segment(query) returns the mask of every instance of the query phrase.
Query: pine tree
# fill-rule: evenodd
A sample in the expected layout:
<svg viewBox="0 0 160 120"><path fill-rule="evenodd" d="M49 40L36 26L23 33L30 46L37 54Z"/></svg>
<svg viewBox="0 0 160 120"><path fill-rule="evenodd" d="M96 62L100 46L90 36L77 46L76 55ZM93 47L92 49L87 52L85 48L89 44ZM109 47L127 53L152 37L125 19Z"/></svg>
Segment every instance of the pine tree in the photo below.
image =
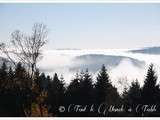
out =
<svg viewBox="0 0 160 120"><path fill-rule="evenodd" d="M22 89L27 87L29 81L28 78L27 73L25 69L20 62L19 62L16 67L15 70L14 77L15 85L16 83L15 89Z"/></svg>
<svg viewBox="0 0 160 120"><path fill-rule="evenodd" d="M119 99L119 95L116 88L114 86L113 87L109 78L109 76L106 69L104 65L102 65L102 67L99 73L98 72L97 80L95 86L96 96L97 104L100 104L105 102L107 104L116 104L118 99Z"/></svg>
<svg viewBox="0 0 160 120"><path fill-rule="evenodd" d="M47 91L49 83L50 79L51 80L50 76L45 76L45 74L43 73L40 75L41 87L43 91Z"/></svg>
<svg viewBox="0 0 160 120"><path fill-rule="evenodd" d="M89 72L88 73L88 69L86 69L85 73L82 72L80 80L80 88L81 94L79 95L83 98L86 98L81 100L82 104L83 104L87 105L88 103L88 105L93 103L93 81L91 76Z"/></svg>
<svg viewBox="0 0 160 120"><path fill-rule="evenodd" d="M157 76L155 71L154 68L153 64L152 63L149 67L146 78L144 82L144 84L142 88L142 98L143 104L156 104L158 101L157 102L158 98L159 85L157 85Z"/></svg>
<svg viewBox="0 0 160 120"><path fill-rule="evenodd" d="M42 93L40 92L46 91L47 88L49 83L50 77L48 76L46 77L45 73L42 73L40 74L38 69L35 73L34 77L35 85L35 89L34 90L37 94L38 95Z"/></svg>
<svg viewBox="0 0 160 120"><path fill-rule="evenodd" d="M69 105L71 103L74 104L80 104L80 99L81 101L80 97L81 99L80 94L80 80L79 75L77 72L75 78L71 81L67 88L66 94L66 98Z"/></svg>
<svg viewBox="0 0 160 120"><path fill-rule="evenodd" d="M97 79L95 86L97 97L97 99L96 97L97 101L99 104L105 102L106 100L107 93L108 91L111 87L111 83L109 79L109 76L106 69L104 65L103 64L101 70L98 74Z"/></svg>
<svg viewBox="0 0 160 120"><path fill-rule="evenodd" d="M25 99L25 97L23 97L28 95L26 94L25 93L25 86L26 77L25 70L21 65L19 62L16 67L14 73L11 68L7 72L7 66L4 64L2 65L1 74L0 78L3 78L4 82L3 91L0 96L1 96L0 101L1 99L0 105L1 103L0 111L0 115L5 116L25 116L25 115L24 111L23 106Z"/></svg>
<svg viewBox="0 0 160 120"><path fill-rule="evenodd" d="M64 94L66 90L65 85L65 81L63 75L61 75L59 85L59 92L63 97L64 95Z"/></svg>
<svg viewBox="0 0 160 120"><path fill-rule="evenodd" d="M127 114L131 115L132 117L133 115L137 116L141 115L141 114L140 110L138 113L136 110L137 105L141 104L141 88L139 83L137 79L135 82L134 80L131 84L131 85L127 91L126 89L124 93L123 94L123 104L125 105ZM130 107L132 110L133 111L128 113L128 110Z"/></svg>
<svg viewBox="0 0 160 120"><path fill-rule="evenodd" d="M131 105L137 105L141 103L141 88L139 83L137 79L136 81L134 81L132 82L130 87L128 91L129 103Z"/></svg>
<svg viewBox="0 0 160 120"><path fill-rule="evenodd" d="M58 115L59 111L58 112L58 107L63 104L64 95L65 91L65 89L64 84L65 86L64 80L62 80L62 76L60 81L56 72L52 81L50 81L50 84L48 90L48 97L47 99L49 107L50 108L49 111L50 112L54 115Z"/></svg>
<svg viewBox="0 0 160 120"><path fill-rule="evenodd" d="M22 64L22 63L19 62L16 66L15 70L14 71L14 75L13 82L15 83L14 85L14 89L13 87L14 94L16 98L16 102L18 107L16 108L19 108L21 112L20 114L28 116L30 116L31 112L31 104L33 100L33 94L34 94L31 87L31 83L32 81L28 75L28 73L27 73L25 68Z"/></svg>

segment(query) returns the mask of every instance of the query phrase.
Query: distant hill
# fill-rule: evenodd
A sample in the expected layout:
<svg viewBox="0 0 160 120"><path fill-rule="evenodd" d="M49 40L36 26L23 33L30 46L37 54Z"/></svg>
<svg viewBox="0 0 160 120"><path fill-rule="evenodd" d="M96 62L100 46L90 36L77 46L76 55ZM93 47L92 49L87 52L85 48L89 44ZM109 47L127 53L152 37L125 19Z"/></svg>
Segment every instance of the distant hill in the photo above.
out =
<svg viewBox="0 0 160 120"><path fill-rule="evenodd" d="M74 58L70 60L70 64L68 66L53 66L52 68L48 67L49 62L47 63L43 63L45 64L41 65L46 67L40 68L42 70L43 68L43 72L47 72L60 71L64 69L64 67L66 67L70 72L74 72L78 70L85 70L87 67L89 70L89 71L94 73L98 71L101 68L102 64L106 64L104 65L108 68L106 69L111 69L118 66L123 60L126 60L130 62L133 66L141 68L144 67L145 63L144 61L141 61L137 59L129 57L124 56L108 55L100 54L94 53L96 54L86 54L72 57ZM0 66L2 65L3 61L7 62L8 66L12 66L10 62L6 59L2 57L0 57ZM56 59L62 59L60 58L62 57L58 58ZM126 67L128 66L123 66ZM65 63L65 60L64 61Z"/></svg>
<svg viewBox="0 0 160 120"><path fill-rule="evenodd" d="M130 61L131 63L137 67L141 67L144 66L145 62L143 61L139 61L139 60L128 57L122 56L114 56L110 55L96 54L86 54L88 55L83 55L75 57L73 60L73 61L78 64L76 64L69 69L72 71L80 69L84 69L88 68L90 71L94 72L98 70L99 70L99 69L102 65L103 64L107 65L105 66L109 68L111 67L115 67L122 61L126 59ZM128 66L123 66L126 67Z"/></svg>
<svg viewBox="0 0 160 120"><path fill-rule="evenodd" d="M135 50L131 50L127 52L138 53L149 54L153 54L157 55L160 54L160 47L148 47L144 48Z"/></svg>

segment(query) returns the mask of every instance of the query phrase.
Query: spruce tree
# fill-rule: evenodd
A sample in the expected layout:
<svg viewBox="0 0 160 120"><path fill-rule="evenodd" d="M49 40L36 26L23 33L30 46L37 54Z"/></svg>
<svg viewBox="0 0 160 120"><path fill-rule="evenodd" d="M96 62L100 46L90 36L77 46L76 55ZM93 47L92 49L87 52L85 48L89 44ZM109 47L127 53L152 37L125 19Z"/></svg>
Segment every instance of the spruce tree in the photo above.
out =
<svg viewBox="0 0 160 120"><path fill-rule="evenodd" d="M25 69L22 65L23 64L19 62L16 67L15 70L14 74L14 78L15 84L16 84L15 89L22 89L27 87L29 81L28 78L27 73Z"/></svg>
<svg viewBox="0 0 160 120"><path fill-rule="evenodd" d="M55 115L58 115L59 111L58 112L58 107L63 104L64 94L65 90L65 86L64 86L65 84L63 80L62 81L62 77L61 80L59 79L57 73L55 73L53 80L50 81L50 84L48 90L48 97L47 99L49 107L50 108L49 111L50 112Z"/></svg>
<svg viewBox="0 0 160 120"><path fill-rule="evenodd" d="M40 75L41 87L43 91L47 91L48 89L49 81L51 80L50 76L45 76L45 74L43 73Z"/></svg>
<svg viewBox="0 0 160 120"><path fill-rule="evenodd" d="M136 81L134 81L132 82L130 87L128 91L129 103L131 105L136 105L141 103L141 88L139 83L137 79Z"/></svg>
<svg viewBox="0 0 160 120"><path fill-rule="evenodd" d="M157 102L158 98L159 85L157 85L157 76L155 71L154 68L153 64L152 63L149 67L146 78L144 82L144 84L142 88L142 98L143 104L156 104L158 101Z"/></svg>
<svg viewBox="0 0 160 120"><path fill-rule="evenodd" d="M22 64L22 63L19 62L19 64L18 62L14 71L14 77L13 82L15 83L14 86L13 91L14 89L14 94L16 98L16 103L21 112L20 114L24 115L25 114L26 116L30 116L31 112L31 104L33 100L33 93L31 89L31 81L25 68Z"/></svg>
<svg viewBox="0 0 160 120"><path fill-rule="evenodd" d="M66 93L66 97L68 104L72 104L70 103L75 104L80 104L80 97L81 99L80 94L80 80L79 75L77 72L76 75L74 79L72 80L71 81L67 88Z"/></svg>
<svg viewBox="0 0 160 120"><path fill-rule="evenodd" d="M24 96L27 96L27 94L25 94L25 88L24 84L26 79L25 76L26 76L25 71L25 70L21 65L19 62L16 67L14 73L11 68L7 72L7 68L5 64L2 65L1 74L2 72L3 77L1 76L4 80L5 79L4 83L5 87L3 87L3 91L0 96L1 96L0 109L0 115L5 116L25 116L24 109L23 104L24 106L24 101L26 100ZM3 78L4 76L5 74L5 78Z"/></svg>
<svg viewBox="0 0 160 120"><path fill-rule="evenodd" d="M136 109L137 105L142 104L141 101L141 88L139 83L137 79L135 82L134 80L131 84L131 85L127 91L123 93L123 104L126 106L124 107L128 109L126 109L127 114L133 116L133 115L138 116L142 113L139 111L137 113ZM130 108L133 110L130 112L128 112L129 107Z"/></svg>
<svg viewBox="0 0 160 120"><path fill-rule="evenodd" d="M107 92L110 92L108 91L111 87L111 83L109 79L109 76L106 69L104 65L102 65L102 67L99 73L98 72L97 80L95 86L97 96L96 100L97 98L97 101L99 104L105 102L107 94Z"/></svg>
<svg viewBox="0 0 160 120"><path fill-rule="evenodd" d="M84 73L82 72L80 80L80 92L81 90L80 96L83 98L85 98L81 100L82 104L83 104L87 105L88 103L88 105L93 103L93 81L91 75L88 71L88 69L86 69L86 71Z"/></svg>
<svg viewBox="0 0 160 120"><path fill-rule="evenodd" d="M97 104L100 104L105 102L105 103L109 105L110 104L116 104L118 99L119 99L119 95L116 88L113 86L112 86L109 76L107 72L107 68L106 70L105 65L102 65L102 67L99 73L98 72L97 80L95 85L96 97Z"/></svg>

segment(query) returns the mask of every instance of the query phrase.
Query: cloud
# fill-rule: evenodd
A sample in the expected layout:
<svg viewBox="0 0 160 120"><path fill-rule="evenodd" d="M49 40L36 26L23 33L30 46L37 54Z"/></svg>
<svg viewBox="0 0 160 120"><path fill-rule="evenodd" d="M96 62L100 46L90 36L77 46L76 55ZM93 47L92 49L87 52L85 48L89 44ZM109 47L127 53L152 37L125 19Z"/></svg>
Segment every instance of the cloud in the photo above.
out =
<svg viewBox="0 0 160 120"><path fill-rule="evenodd" d="M131 82L137 78L140 83L140 85L143 85L143 81L144 81L149 64L152 63L155 65L155 71L156 69L158 75L160 75L160 65L159 67L160 61L160 55L153 55L128 53L122 50L121 51L113 50L114 51L108 50L49 50L51 51L46 51L45 50L43 59L40 61L38 65L42 71L52 76L56 71L60 77L61 73L62 74L67 84L72 80L74 76L77 71L80 71L80 67L78 70L78 68L71 71L70 67L71 68L75 66L85 65L85 61L83 60L78 61L73 61L73 59L77 56L89 54L100 54L107 55L120 56L124 56L127 58L126 59L122 59L120 63L116 66L112 67L109 68L109 71L108 71L113 84L117 87L119 92L122 92L122 88L123 89L118 82L119 79L124 80L122 79L127 79L127 83L130 85ZM145 62L144 66L139 67L134 65L130 58L128 60L127 57L133 58L137 60L144 61L146 61ZM97 74L98 71L95 71L92 75L94 79L96 78ZM101 68L101 66L100 65L97 69ZM91 71L93 70L88 69Z"/></svg>
<svg viewBox="0 0 160 120"><path fill-rule="evenodd" d="M109 71L109 74L113 84L114 85L118 88L119 92L123 92L122 91L124 88L124 86L122 86L119 84L119 80L124 80L121 82L126 82L128 83L124 83L130 85L132 81L137 79L140 83L141 86L143 83L144 76L145 70L145 65L144 68L140 68L135 66L129 59L125 59L123 60L122 60L120 64ZM125 80L127 81L124 81Z"/></svg>

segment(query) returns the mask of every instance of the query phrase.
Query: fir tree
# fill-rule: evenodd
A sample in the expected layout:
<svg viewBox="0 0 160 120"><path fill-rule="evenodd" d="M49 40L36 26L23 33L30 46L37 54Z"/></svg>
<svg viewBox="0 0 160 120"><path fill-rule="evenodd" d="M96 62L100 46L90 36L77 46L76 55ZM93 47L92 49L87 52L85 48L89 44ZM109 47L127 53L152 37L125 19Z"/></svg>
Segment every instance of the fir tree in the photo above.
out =
<svg viewBox="0 0 160 120"><path fill-rule="evenodd" d="M77 72L76 75L74 79L72 80L67 88L66 94L66 98L68 102L68 104L72 103L73 104L80 104L80 80L79 75Z"/></svg>
<svg viewBox="0 0 160 120"><path fill-rule="evenodd" d="M109 81L109 76L106 69L104 65L102 65L102 67L99 73L98 72L97 80L95 86L97 97L98 98L96 98L98 103L102 103L106 101L106 99L107 93L110 91L108 91L111 87L112 86L110 80Z"/></svg>
<svg viewBox="0 0 160 120"><path fill-rule="evenodd" d="M128 90L126 90L123 94L123 102L126 108L127 108L126 111L126 115L127 113L132 116L134 115L137 116L141 115L141 111L138 111L137 113L136 109L137 105L143 104L141 102L141 88L139 83L137 79L135 82L134 80L131 84L131 85ZM132 112L128 111L129 108L133 109L132 110Z"/></svg>
<svg viewBox="0 0 160 120"><path fill-rule="evenodd" d="M139 83L137 79L136 81L134 81L132 82L130 87L128 91L129 103L131 105L137 105L141 103L141 88Z"/></svg>
<svg viewBox="0 0 160 120"><path fill-rule="evenodd" d="M109 78L109 76L106 69L104 65L102 65L102 67L99 73L98 74L96 84L95 83L96 98L98 104L106 102L104 103L109 104L116 104L118 99L119 99L119 95L116 88L114 86L113 87Z"/></svg>
<svg viewBox="0 0 160 120"><path fill-rule="evenodd" d="M60 81L56 72L52 81L51 80L48 90L48 97L47 99L49 107L50 108L49 111L50 112L55 115L58 115L59 111L58 112L58 107L63 104L64 95L65 89L64 84L65 86L64 80L63 82L62 77Z"/></svg>
<svg viewBox="0 0 160 120"><path fill-rule="evenodd" d="M85 105L89 104L88 105L93 103L93 81L91 76L88 71L88 69L86 69L85 73L83 73L81 74L80 83L80 91L81 91L80 95L82 98L86 98L84 99L81 100L82 104L87 104Z"/></svg>
<svg viewBox="0 0 160 120"><path fill-rule="evenodd" d="M157 102L158 98L159 85L157 85L157 76L155 71L154 68L153 64L152 63L149 67L146 78L144 82L144 84L142 88L142 96L143 104L156 104L158 101Z"/></svg>

